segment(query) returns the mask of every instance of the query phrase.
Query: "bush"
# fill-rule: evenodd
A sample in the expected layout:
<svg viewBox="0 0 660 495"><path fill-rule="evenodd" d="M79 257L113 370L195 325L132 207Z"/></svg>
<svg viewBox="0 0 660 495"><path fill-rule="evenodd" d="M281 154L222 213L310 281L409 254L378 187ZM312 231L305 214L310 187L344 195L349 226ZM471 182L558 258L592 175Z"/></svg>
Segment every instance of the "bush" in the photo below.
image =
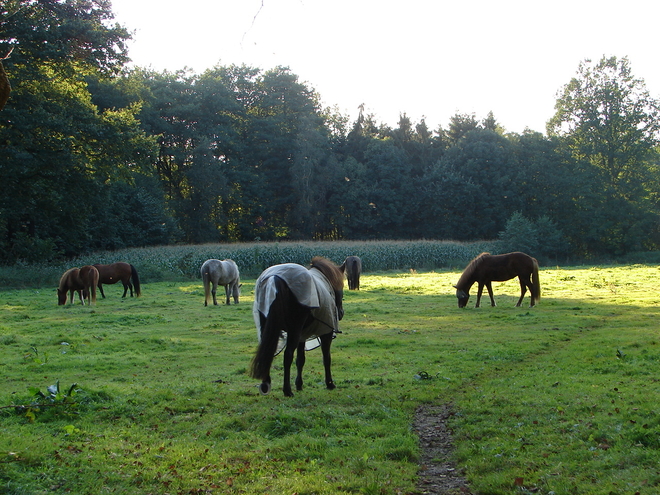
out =
<svg viewBox="0 0 660 495"><path fill-rule="evenodd" d="M524 252L539 259L543 264L551 260L556 261L561 257L568 255L570 251L569 246L562 232L549 217L543 216L534 221L527 218L520 212L515 212L508 221L504 231L500 232L498 238L498 248L500 252L506 252L519 251Z"/></svg>

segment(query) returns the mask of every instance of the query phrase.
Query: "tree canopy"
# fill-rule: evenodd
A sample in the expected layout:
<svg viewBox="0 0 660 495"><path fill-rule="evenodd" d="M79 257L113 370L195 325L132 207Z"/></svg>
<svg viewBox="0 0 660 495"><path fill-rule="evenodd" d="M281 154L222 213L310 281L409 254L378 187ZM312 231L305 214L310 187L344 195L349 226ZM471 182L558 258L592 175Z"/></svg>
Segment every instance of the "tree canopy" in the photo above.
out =
<svg viewBox="0 0 660 495"><path fill-rule="evenodd" d="M181 242L191 243L299 239L498 239L511 249L524 238L536 255L549 257L612 255L659 248L658 102L649 95L642 79L634 77L627 58L605 57L595 64L585 59L576 75L558 94L555 113L548 121L547 136L537 132L507 133L492 112L483 117L459 113L449 118L447 128L429 129L425 121L413 122L404 112L395 128L378 123L362 106L355 122L320 104L320 96L286 67L263 70L247 66L216 66L199 75L188 70L157 72L141 68L127 69L129 32L114 22L109 2L85 0L9 0L0 6L0 56L13 52L1 63L12 91L0 115L0 178L11 193L0 198L0 262L47 260L93 250Z"/></svg>

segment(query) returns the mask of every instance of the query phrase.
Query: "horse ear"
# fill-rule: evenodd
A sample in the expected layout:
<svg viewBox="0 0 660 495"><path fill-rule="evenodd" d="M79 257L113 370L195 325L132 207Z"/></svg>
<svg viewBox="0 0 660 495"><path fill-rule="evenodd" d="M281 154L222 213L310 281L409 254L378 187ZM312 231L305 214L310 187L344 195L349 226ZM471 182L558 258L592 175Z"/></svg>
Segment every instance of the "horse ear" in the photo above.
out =
<svg viewBox="0 0 660 495"><path fill-rule="evenodd" d="M457 289L459 288L455 285L452 285L453 288Z"/></svg>

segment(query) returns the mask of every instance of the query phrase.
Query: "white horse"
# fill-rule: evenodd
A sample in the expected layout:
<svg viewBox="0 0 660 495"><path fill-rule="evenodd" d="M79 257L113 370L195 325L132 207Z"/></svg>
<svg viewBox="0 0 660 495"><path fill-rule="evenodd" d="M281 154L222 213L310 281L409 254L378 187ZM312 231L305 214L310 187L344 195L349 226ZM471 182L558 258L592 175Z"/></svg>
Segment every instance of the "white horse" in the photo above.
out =
<svg viewBox="0 0 660 495"><path fill-rule="evenodd" d="M221 261L216 259L209 259L203 263L201 270L201 274L204 286L205 296L205 307L209 302L211 293L213 297L213 304L218 305L216 297L217 286L221 285L225 287L226 297L226 304L230 305L230 295L233 295L235 305L239 303L240 287L241 287L239 271L237 265L233 260L229 259Z"/></svg>

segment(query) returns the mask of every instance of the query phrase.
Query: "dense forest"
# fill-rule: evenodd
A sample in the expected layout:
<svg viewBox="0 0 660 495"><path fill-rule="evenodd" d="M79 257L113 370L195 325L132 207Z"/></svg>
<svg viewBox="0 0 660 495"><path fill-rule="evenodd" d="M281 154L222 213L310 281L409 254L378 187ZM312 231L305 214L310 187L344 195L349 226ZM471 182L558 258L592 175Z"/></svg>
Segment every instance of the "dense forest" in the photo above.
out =
<svg viewBox="0 0 660 495"><path fill-rule="evenodd" d="M110 2L87 0L5 0L0 6L0 60L0 77L11 84L11 92L0 114L0 263L43 261L98 250L179 243L291 240L436 239L471 240L500 238L505 246L549 257L611 256L660 248L660 171L658 167L659 101L650 97L643 80L632 75L628 58L609 57L580 63L575 77L559 90L554 115L550 115L545 133L529 130L521 134L508 133L494 115L455 114L443 128L429 129L424 121L413 122L403 113L395 129L382 124L362 109L354 122L333 109L321 107L319 96L285 66L265 71L247 66L216 66L199 75L187 70L163 73L128 66L128 30L114 22Z"/></svg>

